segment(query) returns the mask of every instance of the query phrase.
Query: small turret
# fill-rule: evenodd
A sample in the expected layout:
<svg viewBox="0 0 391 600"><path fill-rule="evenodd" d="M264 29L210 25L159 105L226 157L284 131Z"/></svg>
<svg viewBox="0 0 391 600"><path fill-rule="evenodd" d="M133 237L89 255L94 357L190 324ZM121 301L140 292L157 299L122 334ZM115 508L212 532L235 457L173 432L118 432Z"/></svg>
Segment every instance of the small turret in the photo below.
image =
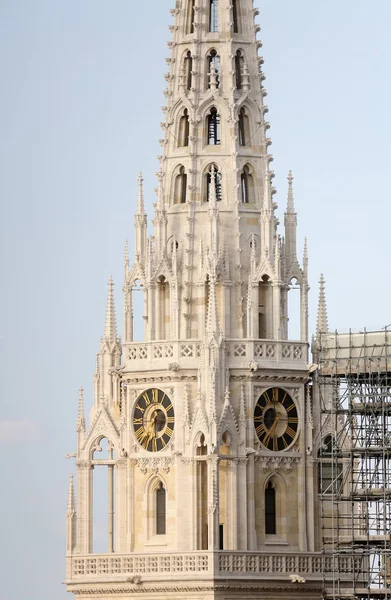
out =
<svg viewBox="0 0 391 600"><path fill-rule="evenodd" d="M108 342L111 344L117 340L117 331L115 310L114 295L114 284L113 279L114 278L110 277L109 284L107 305L105 326L104 337L104 341Z"/></svg>
<svg viewBox="0 0 391 600"><path fill-rule="evenodd" d="M285 213L285 231L286 253L286 260L288 269L293 263L297 261L296 234L297 230L297 215L295 211L293 189L293 176L291 171L289 171L288 180L288 192L287 209Z"/></svg>
<svg viewBox="0 0 391 600"><path fill-rule="evenodd" d="M138 178L138 195L137 210L134 217L135 229L135 261L143 263L145 259L146 244L147 238L147 215L145 211L143 189L143 179L141 171Z"/></svg>
<svg viewBox="0 0 391 600"><path fill-rule="evenodd" d="M81 447L84 440L85 434L86 425L84 412L84 408L83 389L81 386L79 390L78 411L77 422L76 427L76 431L78 435L78 452Z"/></svg>

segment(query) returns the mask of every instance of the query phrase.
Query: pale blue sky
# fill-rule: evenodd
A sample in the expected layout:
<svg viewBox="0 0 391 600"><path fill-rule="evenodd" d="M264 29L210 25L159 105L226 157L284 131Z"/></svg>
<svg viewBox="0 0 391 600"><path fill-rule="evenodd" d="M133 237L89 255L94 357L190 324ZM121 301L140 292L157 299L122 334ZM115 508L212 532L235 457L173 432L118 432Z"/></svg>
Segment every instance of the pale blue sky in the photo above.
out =
<svg viewBox="0 0 391 600"><path fill-rule="evenodd" d="M132 241L138 170L143 169L147 204L153 205L161 129L165 64L172 0L158 0L138 6L131 0L0 0L0 187L2 239L1 281L1 367L0 462L2 481L0 501L1 533L2 597L6 600L62 600L67 597L61 583L64 576L64 542L67 478L72 465L62 457L75 449L76 390L82 383L90 406L94 358L103 329L107 282L112 273L116 283L117 312L121 323L124 240ZM391 323L389 266L391 119L390 115L391 9L390 0L296 0L263 0L259 4L271 131L281 221L286 199L286 175L290 168L294 171L300 247L306 234L309 243L312 329L315 322L319 273L325 272L331 328L380 328Z"/></svg>

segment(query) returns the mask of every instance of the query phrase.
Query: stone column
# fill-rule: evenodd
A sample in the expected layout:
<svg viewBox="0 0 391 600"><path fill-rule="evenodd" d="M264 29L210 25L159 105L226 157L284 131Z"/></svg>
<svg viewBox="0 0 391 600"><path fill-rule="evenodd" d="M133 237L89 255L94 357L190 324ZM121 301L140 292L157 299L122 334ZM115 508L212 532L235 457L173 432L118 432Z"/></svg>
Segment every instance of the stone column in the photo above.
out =
<svg viewBox="0 0 391 600"><path fill-rule="evenodd" d="M220 546L219 541L219 528L220 524L219 515L219 458L213 455L208 457L207 466L208 464L208 547L209 551L218 551Z"/></svg>
<svg viewBox="0 0 391 600"><path fill-rule="evenodd" d="M114 465L108 465L108 553L114 553Z"/></svg>
<svg viewBox="0 0 391 600"><path fill-rule="evenodd" d="M116 467L116 539L115 548L118 553L126 553L128 550L127 538L128 520L128 513L129 509L128 504L128 492L126 484L127 474L127 459L117 460Z"/></svg>
<svg viewBox="0 0 391 600"><path fill-rule="evenodd" d="M242 457L237 460L237 488L235 491L238 499L237 504L238 515L237 522L238 527L237 544L238 542L237 549L245 551L249 548L248 537L248 498L247 475L247 468L248 458Z"/></svg>
<svg viewBox="0 0 391 600"><path fill-rule="evenodd" d="M256 532L255 521L255 465L254 456L250 455L248 458L247 471L247 517L248 539L248 550L256 550L257 548Z"/></svg>
<svg viewBox="0 0 391 600"><path fill-rule="evenodd" d="M80 554L87 554L92 552L93 548L93 532L92 528L93 518L93 467L89 461L77 462L77 486L78 490L77 495L78 502L77 517L77 546Z"/></svg>

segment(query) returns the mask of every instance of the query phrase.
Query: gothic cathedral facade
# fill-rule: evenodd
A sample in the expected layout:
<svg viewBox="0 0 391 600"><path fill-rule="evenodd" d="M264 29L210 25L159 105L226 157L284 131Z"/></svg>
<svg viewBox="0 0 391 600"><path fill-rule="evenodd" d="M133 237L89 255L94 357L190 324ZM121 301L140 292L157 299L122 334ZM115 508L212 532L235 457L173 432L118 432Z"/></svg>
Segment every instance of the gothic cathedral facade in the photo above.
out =
<svg viewBox="0 0 391 600"><path fill-rule="evenodd" d="M123 340L117 334L112 280L110 284L105 328L96 362L94 400L87 429L81 390L77 426L76 482L70 481L67 521L67 588L77 599L122 600L141 596L147 600L275 599L321 599L324 574L321 549L314 434L319 416L311 381L308 336L308 265L306 244L300 261L296 241L297 216L294 205L292 174L288 178L284 231L280 233L275 204L263 72L253 0L176 0L169 49L165 113L153 234L148 236L141 174L135 218L134 259L131 265L126 248L125 263ZM108 473L108 548L105 554L93 553L93 473L104 466ZM300 339L288 339L288 298L293 286L300 289ZM144 342L134 342L133 291L142 290Z"/></svg>

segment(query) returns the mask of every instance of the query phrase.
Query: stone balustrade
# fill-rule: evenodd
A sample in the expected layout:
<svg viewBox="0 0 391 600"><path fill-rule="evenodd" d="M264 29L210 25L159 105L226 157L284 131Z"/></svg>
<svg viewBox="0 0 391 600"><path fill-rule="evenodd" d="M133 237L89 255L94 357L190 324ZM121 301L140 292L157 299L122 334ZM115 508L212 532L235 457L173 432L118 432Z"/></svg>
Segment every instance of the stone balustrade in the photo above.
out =
<svg viewBox="0 0 391 600"><path fill-rule="evenodd" d="M92 580L120 581L137 578L144 580L162 579L168 576L172 579L194 577L250 578L259 577L267 578L284 577L294 573L306 578L320 579L332 573L337 566L335 562L336 558L331 555L324 555L320 553L292 553L278 554L255 552L228 552L204 552L161 554L130 554L126 555L114 554L80 556L76 554L69 557L67 579L67 583L73 583ZM353 563L359 559L347 556L338 559L338 572L349 574L363 565Z"/></svg>
<svg viewBox="0 0 391 600"><path fill-rule="evenodd" d="M308 361L308 344L298 341L247 340L242 339L238 340L230 340L225 342L229 368L243 368L255 370L259 367L264 368L278 368L279 364L283 364L284 368L305 369ZM180 368L190 368L195 366L202 353L202 342L198 340L191 341L159 341L130 343L124 345L124 354L125 362L134 370L176 370Z"/></svg>

